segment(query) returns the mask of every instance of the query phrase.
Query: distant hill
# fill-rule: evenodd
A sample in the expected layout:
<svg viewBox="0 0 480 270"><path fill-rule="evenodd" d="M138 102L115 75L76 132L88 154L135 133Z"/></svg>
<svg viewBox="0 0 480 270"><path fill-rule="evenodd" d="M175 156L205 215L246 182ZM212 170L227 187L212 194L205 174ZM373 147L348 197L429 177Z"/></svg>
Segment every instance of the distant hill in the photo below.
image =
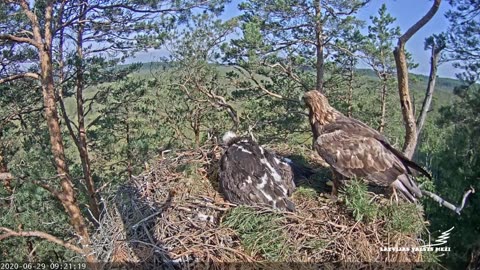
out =
<svg viewBox="0 0 480 270"><path fill-rule="evenodd" d="M454 88L461 85L461 82L458 80L449 78L437 77L435 89L437 91L447 92L452 93ZM417 74L409 73L410 84L411 88L416 89L425 89L428 82L428 76ZM376 78L376 75L374 71L370 69L357 69L357 73L362 76Z"/></svg>
<svg viewBox="0 0 480 270"><path fill-rule="evenodd" d="M461 85L461 83L459 80L448 78L438 77L436 83L436 91L452 93L454 88ZM164 62L145 62L137 73L143 74L147 74L162 69L164 70L169 68L172 64ZM425 89L428 82L428 76L417 74L409 73L410 87L413 89L421 90ZM374 79L378 79L374 71L370 69L357 69L357 75L368 77ZM128 65L120 65L123 66L129 66Z"/></svg>

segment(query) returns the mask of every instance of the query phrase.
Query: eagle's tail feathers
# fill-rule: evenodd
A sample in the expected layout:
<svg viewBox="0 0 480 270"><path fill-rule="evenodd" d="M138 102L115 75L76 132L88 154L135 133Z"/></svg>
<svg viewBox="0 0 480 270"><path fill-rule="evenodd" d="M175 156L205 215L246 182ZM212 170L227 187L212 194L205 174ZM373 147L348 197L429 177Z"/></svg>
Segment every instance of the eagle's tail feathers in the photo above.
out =
<svg viewBox="0 0 480 270"><path fill-rule="evenodd" d="M401 152L396 149L387 143L383 141L381 141L382 144L399 158L406 166L415 170L419 172L431 180L432 178L432 176L424 169L419 165L412 161L408 158Z"/></svg>

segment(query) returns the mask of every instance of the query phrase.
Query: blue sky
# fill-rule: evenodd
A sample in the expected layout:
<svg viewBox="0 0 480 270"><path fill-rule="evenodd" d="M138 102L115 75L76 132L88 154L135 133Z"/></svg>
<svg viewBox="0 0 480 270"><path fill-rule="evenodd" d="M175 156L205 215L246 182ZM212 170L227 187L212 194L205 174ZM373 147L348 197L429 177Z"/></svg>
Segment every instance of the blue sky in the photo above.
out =
<svg viewBox="0 0 480 270"><path fill-rule="evenodd" d="M372 0L369 4L360 11L357 15L360 19L370 22L370 16L377 15L379 9L383 3L386 3L388 12L394 17L397 18L396 25L400 26L402 33L417 21L428 11L432 4L432 0L392 0L388 1ZM442 1L440 9L431 21L424 27L417 32L407 43L407 50L412 54L415 61L419 64L418 68L411 70L411 72L426 75L428 75L429 71L430 51L424 51L424 42L425 38L433 34L437 34L448 29L448 22L444 15L450 7L446 1ZM138 53L136 57L127 62L136 61L157 61L161 55L166 56L166 51L155 51ZM226 6L225 11L222 18L227 19L241 14L237 7L241 0L233 0L230 4ZM455 78L455 69L448 63L441 65L438 69L438 76Z"/></svg>
<svg viewBox="0 0 480 270"><path fill-rule="evenodd" d="M387 6L387 10L393 17L397 18L396 23L401 28L402 34L428 11L432 4L432 0L394 0L388 1L372 0L368 5L359 12L358 17L368 22L370 17L377 14L380 7L384 2ZM437 34L448 29L448 21L444 15L451 7L446 1L442 1L440 8L434 17L407 42L406 48L412 54L415 61L419 64L418 68L412 70L412 72L427 75L429 74L430 51L424 51L424 42L425 38L433 34ZM449 63L441 64L438 70L439 77L455 77L455 70Z"/></svg>
<svg viewBox="0 0 480 270"><path fill-rule="evenodd" d="M387 6L387 10L393 17L397 18L396 25L400 26L402 33L417 21L428 11L432 4L432 0L393 0L387 1L375 0L371 0L371 2L359 12L357 16L361 19L369 22L372 15L377 15L379 9L384 2ZM414 59L420 66L411 72L428 75L429 71L430 51L424 51L424 39L432 34L437 34L448 29L448 22L444 15L450 7L446 1L443 1L438 12L430 22L423 28L418 31L407 43L407 50L413 55ZM240 0L234 0L226 7L225 11L224 18L230 18L241 14L237 7ZM442 77L454 77L455 69L449 64L442 64L438 70L438 75Z"/></svg>

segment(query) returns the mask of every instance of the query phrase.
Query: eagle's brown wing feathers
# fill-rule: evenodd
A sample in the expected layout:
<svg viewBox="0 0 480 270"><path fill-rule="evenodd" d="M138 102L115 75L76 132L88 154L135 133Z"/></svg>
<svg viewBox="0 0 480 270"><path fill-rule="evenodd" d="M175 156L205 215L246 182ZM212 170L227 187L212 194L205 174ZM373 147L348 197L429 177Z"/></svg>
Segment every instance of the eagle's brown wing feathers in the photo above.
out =
<svg viewBox="0 0 480 270"><path fill-rule="evenodd" d="M317 140L315 146L318 153L339 173L348 178L359 177L363 177L373 184L384 187L388 186L400 175L405 174L405 169L396 156L386 149L379 141L374 138L364 137L341 130L328 133L323 133Z"/></svg>
<svg viewBox="0 0 480 270"><path fill-rule="evenodd" d="M305 93L303 98L309 110L310 122L314 137L314 146L322 158L333 167L336 172L348 178L361 177L373 184L381 186L392 186L398 189L411 201L415 201L415 197L422 197L421 191L413 181L411 168L430 177L426 171L391 146L383 135L360 121L346 116L330 106L326 97L316 90L312 90Z"/></svg>
<svg viewBox="0 0 480 270"><path fill-rule="evenodd" d="M359 177L364 178L371 184L382 187L395 186L411 201L422 196L421 192L411 177L410 167L423 173L430 176L425 170L407 158L400 152L391 146L385 137L376 131L357 120L344 117L339 117L338 121L325 125L322 130L321 134L316 141L315 147L320 156L326 160L337 172L348 178Z"/></svg>
<svg viewBox="0 0 480 270"><path fill-rule="evenodd" d="M372 138L376 139L379 142L399 159L400 159L405 166L407 166L406 170L409 171L409 167L421 173L427 177L431 179L431 175L424 169L420 166L413 162L409 159L401 152L390 145L387 138L380 133L376 130L368 126L362 122L356 119L341 116L334 122L325 126L322 132L325 133L329 133L333 132L337 130L342 130L356 135L361 137Z"/></svg>

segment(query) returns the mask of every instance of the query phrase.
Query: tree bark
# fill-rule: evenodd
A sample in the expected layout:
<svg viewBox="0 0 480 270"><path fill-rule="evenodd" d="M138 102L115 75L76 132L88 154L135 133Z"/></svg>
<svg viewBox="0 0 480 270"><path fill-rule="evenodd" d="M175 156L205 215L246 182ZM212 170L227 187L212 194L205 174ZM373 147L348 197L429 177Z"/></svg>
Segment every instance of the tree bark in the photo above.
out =
<svg viewBox="0 0 480 270"><path fill-rule="evenodd" d="M45 115L49 131L52 154L53 154L57 172L62 182L60 182L62 190L61 202L65 208L70 217L72 225L81 238L81 242L83 246L88 246L90 242L89 234L80 210L76 201L71 178L69 172L64 152L64 148L55 100L55 94L51 58L48 51L40 51L40 57L42 72L42 90L44 99Z"/></svg>
<svg viewBox="0 0 480 270"><path fill-rule="evenodd" d="M425 97L422 106L421 112L417 120L417 137L419 137L424 125L428 112L430 108L433 95L435 89L436 79L437 74L438 62L440 54L444 47L438 47L434 44L432 45L431 54L429 80L426 91Z"/></svg>
<svg viewBox="0 0 480 270"><path fill-rule="evenodd" d="M315 89L320 92L323 93L324 69L324 53L323 26L321 12L321 1L317 0L315 1L316 23L315 28L316 42L315 47L316 45L316 82Z"/></svg>
<svg viewBox="0 0 480 270"><path fill-rule="evenodd" d="M349 74L348 92L347 103L348 103L347 116L350 117L352 116L353 108L353 90L354 72L354 65L353 60L351 60Z"/></svg>
<svg viewBox="0 0 480 270"><path fill-rule="evenodd" d="M385 74L382 80L381 100L381 114L379 130L380 133L383 133L386 125L386 106L387 86L387 80L385 76Z"/></svg>
<svg viewBox="0 0 480 270"><path fill-rule="evenodd" d="M52 54L52 48L53 34L52 29L53 1L48 1L45 10L45 23L43 37L41 33L41 28L37 16L30 10L26 1L20 1L23 10L31 22L35 43L33 44L38 50L40 64L42 91L44 103L44 113L48 128L52 153L57 173L60 180L61 192L58 192L57 197L61 202L70 218L71 223L79 237L82 248L87 261L95 269L95 257L89 252L90 238L87 228L76 199L71 178L66 161L63 142L56 103L55 86L53 73Z"/></svg>
<svg viewBox="0 0 480 270"><path fill-rule="evenodd" d="M201 119L202 109L197 107L192 112L191 122L191 126L193 130L194 134L195 147L198 148L200 147L200 129Z"/></svg>
<svg viewBox="0 0 480 270"><path fill-rule="evenodd" d="M430 9L425 16L424 16L404 33L398 40L397 46L394 51L394 55L396 64L398 83L398 88L402 113L405 127L405 139L403 149L405 155L410 158L413 156L417 142L417 132L415 118L408 85L408 70L405 51L406 42L433 17L438 10L441 2L441 0L434 0L432 7Z"/></svg>

